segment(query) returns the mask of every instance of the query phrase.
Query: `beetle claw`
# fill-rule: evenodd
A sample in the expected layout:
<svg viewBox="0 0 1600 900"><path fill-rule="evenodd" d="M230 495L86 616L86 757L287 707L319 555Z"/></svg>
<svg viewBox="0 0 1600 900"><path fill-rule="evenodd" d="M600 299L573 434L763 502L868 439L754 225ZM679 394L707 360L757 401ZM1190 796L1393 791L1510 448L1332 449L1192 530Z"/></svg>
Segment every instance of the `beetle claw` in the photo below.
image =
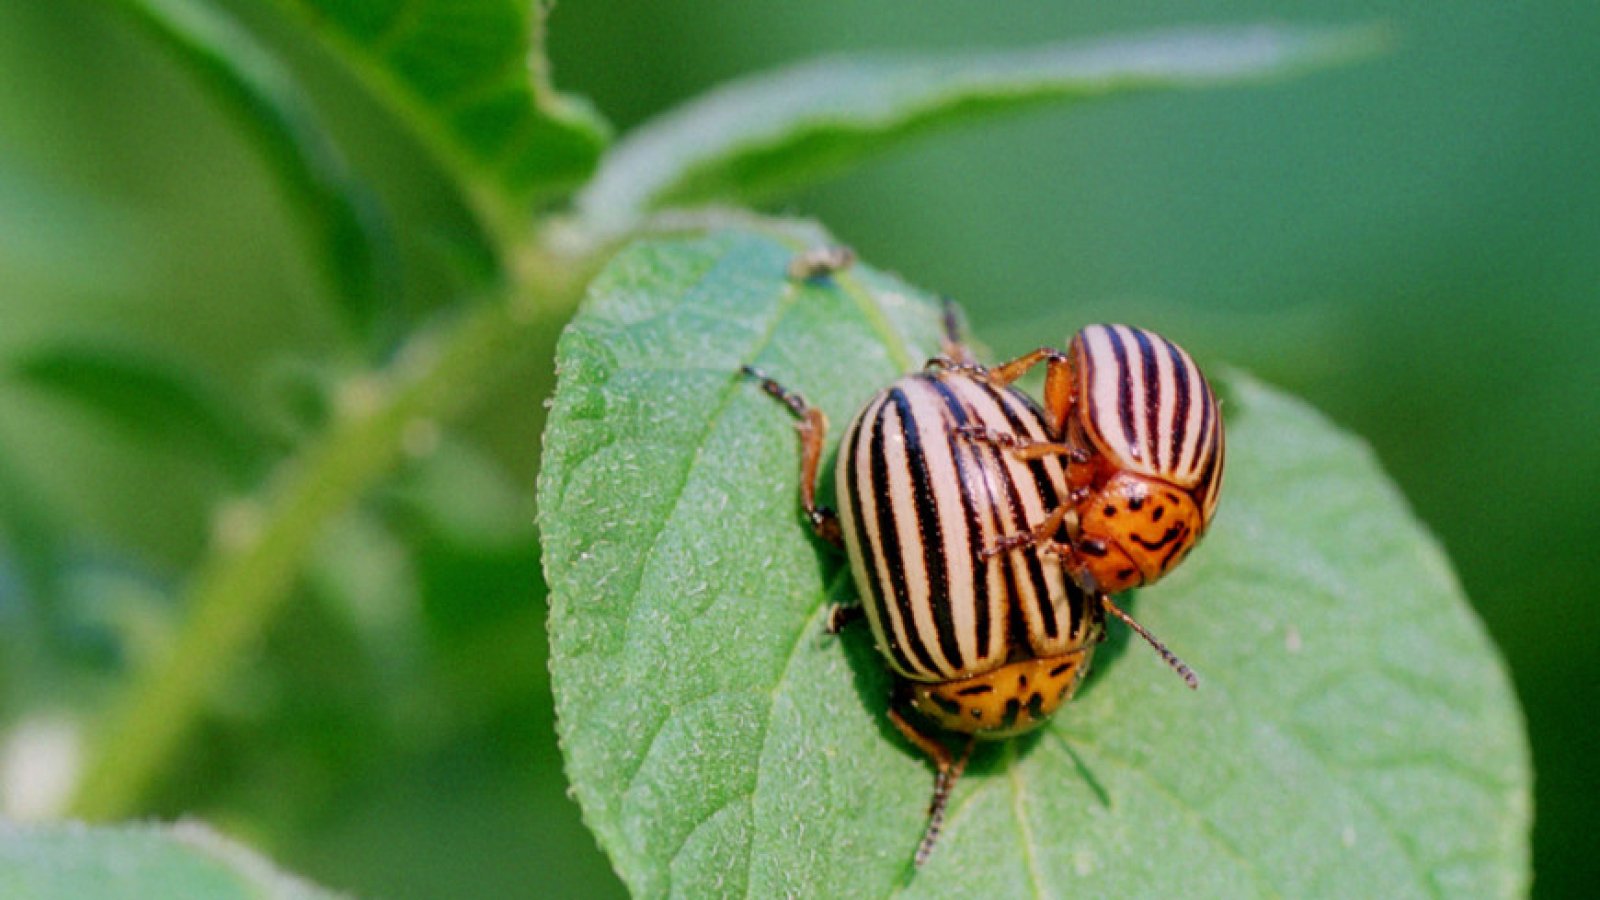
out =
<svg viewBox="0 0 1600 900"><path fill-rule="evenodd" d="M1034 542L1033 535L1024 532L1002 537L992 544L986 546L982 552L983 559L988 560L1029 545Z"/></svg>
<svg viewBox="0 0 1600 900"><path fill-rule="evenodd" d="M974 363L960 361L944 353L929 359L924 366L926 370L963 375L982 381L988 381L988 369Z"/></svg>
<svg viewBox="0 0 1600 900"><path fill-rule="evenodd" d="M953 429L957 436L970 441L987 444L1002 449L1013 449L1021 446L1021 441L1014 435L1008 433L996 431L981 425L960 425Z"/></svg>
<svg viewBox="0 0 1600 900"><path fill-rule="evenodd" d="M830 608L824 626L826 633L833 635L837 635L847 626L862 617L864 613L863 607L858 604L851 604L835 603Z"/></svg>

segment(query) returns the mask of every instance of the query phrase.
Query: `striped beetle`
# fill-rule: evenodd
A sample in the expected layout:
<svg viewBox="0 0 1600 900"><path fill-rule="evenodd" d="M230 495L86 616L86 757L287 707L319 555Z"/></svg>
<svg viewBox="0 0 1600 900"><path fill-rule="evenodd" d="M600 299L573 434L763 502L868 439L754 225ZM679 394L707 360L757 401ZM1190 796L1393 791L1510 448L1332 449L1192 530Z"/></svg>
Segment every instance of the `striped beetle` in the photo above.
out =
<svg viewBox="0 0 1600 900"><path fill-rule="evenodd" d="M1114 593L1154 582L1183 560L1208 527L1218 503L1226 446L1218 403L1206 379L1185 351L1155 333L1123 325L1091 325L1075 334L1067 354L1045 347L985 372L991 384L1009 385L1035 364L1046 362L1045 412L1049 441L979 425L962 428L963 435L1012 450L1024 459L1064 454L1070 461L1072 502L1062 504L1030 530L1009 535L994 548L999 552L1033 544L1049 547L1066 562L1075 579L1088 591ZM1068 540L1056 539L1064 528Z"/></svg>
<svg viewBox="0 0 1600 900"><path fill-rule="evenodd" d="M954 306L945 305L945 354L879 392L858 413L844 435L836 475L838 511L816 504L816 483L828 423L822 411L752 366L743 370L794 412L801 441L801 505L815 533L847 553L860 602L831 611L830 633L864 612L879 650L896 676L888 716L899 731L933 761L937 772L928 826L914 859L920 868L937 840L948 799L978 739L1004 739L1037 727L1073 696L1103 635L1106 612L1129 624L1194 688L1198 682L1191 670L1107 596L1117 579L1103 577L1103 559L1119 565L1114 548L1151 580L1173 567L1203 531L1216 502L1223 442L1212 392L1183 350L1150 333L1119 326L1090 326L1075 337L1068 354L1043 349L990 370L979 366L958 336ZM1011 384L1041 360L1049 363L1044 410ZM1159 523L1169 505L1181 526L1153 548L1130 523ZM912 720L969 737L960 757ZM1183 547L1145 565L1155 549L1174 542ZM1105 436L1113 407L1120 432ZM1187 508L1168 489L1187 490ZM1148 358L1159 349L1168 362Z"/></svg>

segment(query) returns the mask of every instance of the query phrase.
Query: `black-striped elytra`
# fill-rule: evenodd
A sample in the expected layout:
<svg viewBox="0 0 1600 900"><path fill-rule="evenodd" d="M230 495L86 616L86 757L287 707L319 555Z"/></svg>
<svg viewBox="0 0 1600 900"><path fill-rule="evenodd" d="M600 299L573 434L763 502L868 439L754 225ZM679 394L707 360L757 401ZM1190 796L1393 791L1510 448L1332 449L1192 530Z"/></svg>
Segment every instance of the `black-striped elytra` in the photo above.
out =
<svg viewBox="0 0 1600 900"><path fill-rule="evenodd" d="M1073 456L1071 484L1076 499L1024 533L1007 536L999 550L1034 544L1047 546L1066 562L1075 579L1089 592L1115 593L1155 582L1182 561L1206 531L1217 509L1225 459L1225 442L1219 404L1207 380L1184 349L1152 332L1124 325L1091 325L1076 333L1066 354L1045 347L983 372L990 383L1007 386L1038 362L1047 364L1044 414L1051 441L976 427L963 431L974 439L1004 446L1025 458L1066 454ZM1065 526L1066 540L1056 536Z"/></svg>
<svg viewBox="0 0 1600 900"><path fill-rule="evenodd" d="M842 438L835 476L837 512L815 501L828 418L799 394L749 365L743 370L795 414L801 441L801 508L816 534L848 556L860 603L833 609L828 627L833 632L855 618L866 618L880 653L896 678L887 716L901 733L934 762L936 777L928 824L913 860L920 868L936 845L949 797L978 739L1005 739L1039 726L1074 695L1102 638L1107 612L1134 627L1193 688L1198 681L1186 666L1111 600L1093 563L1126 540L1124 531L1086 529L1085 502L1108 506L1144 498L1131 512L1148 516L1160 501L1170 510L1157 517L1187 523L1168 541L1198 539L1215 505L1215 487L1220 481L1221 434L1212 393L1185 353L1149 332L1136 332L1167 356L1168 366L1139 370L1145 381L1126 378L1139 359L1120 368L1102 363L1084 382L1081 367L1118 326L1092 326L1078 334L1068 354L1039 351L993 369L981 368L959 338L954 307L946 304L944 354L877 393L856 415ZM1200 382L1185 381L1192 410L1156 409L1122 399L1096 378L1108 370L1123 374L1127 392L1150 384L1171 388L1191 371ZM1141 460L1204 469L1207 445L1218 454L1207 479L1169 482L1150 466L1130 471L1112 453L1140 450ZM1091 440L1115 417L1085 423L1084 416L1104 412L1108 396L1114 412L1145 415L1146 432L1134 422L1130 434L1144 443ZM1037 361L1049 364L1044 408L1010 384ZM968 736L958 755L937 736L939 731ZM1181 422L1188 436L1156 431L1163 422ZM1181 560L1187 546L1143 582L1153 580ZM1192 497L1189 509L1153 491ZM1167 404L1167 393L1145 392L1141 400ZM1097 541L1109 551L1096 558Z"/></svg>

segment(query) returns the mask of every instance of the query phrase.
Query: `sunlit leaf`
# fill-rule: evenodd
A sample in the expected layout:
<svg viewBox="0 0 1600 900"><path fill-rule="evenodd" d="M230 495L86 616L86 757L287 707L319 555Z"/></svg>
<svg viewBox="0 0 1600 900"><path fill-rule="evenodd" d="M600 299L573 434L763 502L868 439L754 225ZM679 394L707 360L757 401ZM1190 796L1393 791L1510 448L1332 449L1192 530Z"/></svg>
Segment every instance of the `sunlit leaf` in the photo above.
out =
<svg viewBox="0 0 1600 900"><path fill-rule="evenodd" d="M1081 696L1031 737L984 747L955 793L941 846L914 878L908 862L922 830L932 779L928 764L884 723L889 681L865 633L824 634L825 605L853 592L839 556L813 539L797 512L797 445L789 413L737 373L748 362L770 371L829 412L837 434L866 397L937 350L937 312L925 295L863 266L825 281L793 283L784 268L802 243L782 234L730 231L631 245L600 276L559 350L560 383L547 431L539 496L551 605L552 677L568 770L587 819L623 877L639 895L880 896L894 892L955 896L1515 896L1528 888L1529 766L1519 711L1502 664L1434 542L1422 531L1367 449L1302 404L1237 373L1221 378L1229 424L1229 475L1220 517L1190 562L1134 600L1139 616L1202 674L1195 693L1118 630Z"/></svg>

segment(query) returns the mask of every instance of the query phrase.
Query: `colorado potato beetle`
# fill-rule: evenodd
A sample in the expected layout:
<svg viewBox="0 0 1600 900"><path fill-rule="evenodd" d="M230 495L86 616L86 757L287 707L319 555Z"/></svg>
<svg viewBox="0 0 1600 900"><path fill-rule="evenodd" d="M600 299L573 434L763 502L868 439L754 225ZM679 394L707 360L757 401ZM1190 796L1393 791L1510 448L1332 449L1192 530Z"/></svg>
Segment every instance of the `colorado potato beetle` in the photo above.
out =
<svg viewBox="0 0 1600 900"><path fill-rule="evenodd" d="M1079 414L1101 407L1050 402L1063 388L1052 357L1030 355L991 371L978 365L958 336L954 308L946 305L944 355L877 393L855 416L841 441L835 478L837 510L816 504L816 484L828 422L823 412L758 369L743 369L795 414L801 441L801 507L818 536L846 551L860 603L833 609L829 632L864 614L879 651L896 677L888 715L898 730L933 761L937 772L929 822L914 861L920 868L937 840L948 798L978 739L1005 739L1039 726L1074 695L1102 638L1106 613L1127 622L1191 685L1198 683L1189 669L1109 598L1093 567L1080 567L1085 541L1107 540L1103 531L1083 531L1085 500L1130 505L1142 486L1156 478L1141 469L1131 473L1145 482L1113 482L1123 474L1107 453L1123 445L1077 444L1091 433ZM1026 368L1043 359L1053 363L1044 410L1011 384ZM1203 441L1178 439L1166 456L1139 449L1154 459L1182 461L1201 455ZM940 731L968 736L959 757L933 733ZM1202 381L1187 396L1216 412ZM1176 365L1139 384L1167 384L1180 369ZM1164 403L1160 393L1144 396L1144 403Z"/></svg>
<svg viewBox="0 0 1600 900"><path fill-rule="evenodd" d="M980 374L995 385L1009 385L1035 364L1047 363L1044 417L1050 438L1043 440L998 429L962 428L968 437L1008 448L1026 460L1058 455L1068 459L1070 498L1028 531L1010 534L993 548L996 553L1031 545L1046 546L1065 561L1075 580L1088 591L1114 593L1154 582L1183 560L1208 528L1218 504L1226 447L1218 403L1206 379L1184 349L1152 332L1123 325L1091 325L1075 334L1067 354L1045 347Z"/></svg>

